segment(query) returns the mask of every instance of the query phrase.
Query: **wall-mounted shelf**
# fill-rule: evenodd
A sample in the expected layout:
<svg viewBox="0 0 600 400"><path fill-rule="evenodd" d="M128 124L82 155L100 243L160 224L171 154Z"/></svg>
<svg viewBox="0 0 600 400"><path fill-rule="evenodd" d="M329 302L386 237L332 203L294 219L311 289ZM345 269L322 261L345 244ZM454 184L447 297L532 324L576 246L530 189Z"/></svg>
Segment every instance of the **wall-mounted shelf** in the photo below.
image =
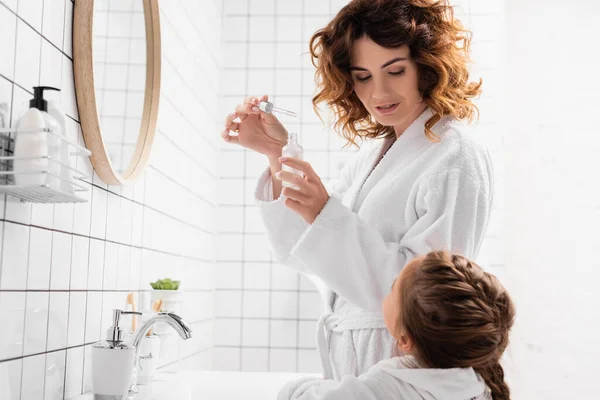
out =
<svg viewBox="0 0 600 400"><path fill-rule="evenodd" d="M0 192L19 198L23 201L27 201L39 203L75 203L88 201L78 196L77 193L90 190L81 181L89 178L72 166L46 155L31 157L14 157L14 146L17 135L37 134L53 135L54 142L67 147L69 155L87 157L91 155L90 151L59 134L47 129L41 130L20 130L13 128L0 128ZM13 166L15 160L32 160L35 164L44 166L31 170L14 170ZM40 184L19 184L20 177L28 176L30 181L32 174Z"/></svg>

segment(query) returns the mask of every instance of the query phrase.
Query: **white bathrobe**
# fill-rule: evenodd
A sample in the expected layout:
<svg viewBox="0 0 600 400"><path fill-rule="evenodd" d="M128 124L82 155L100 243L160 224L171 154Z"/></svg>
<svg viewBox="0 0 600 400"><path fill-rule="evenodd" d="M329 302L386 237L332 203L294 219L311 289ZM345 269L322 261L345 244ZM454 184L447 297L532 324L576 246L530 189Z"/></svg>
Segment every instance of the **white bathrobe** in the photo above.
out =
<svg viewBox="0 0 600 400"><path fill-rule="evenodd" d="M286 384L279 393L278 400L492 400L491 393L484 380L471 368L433 369L419 368L413 357L397 357L379 362L366 373L358 377L348 375L343 377L341 381L305 378Z"/></svg>
<svg viewBox="0 0 600 400"><path fill-rule="evenodd" d="M478 252L487 226L492 203L493 173L488 151L464 125L445 117L431 129L442 139L435 143L426 138L424 124L432 114L427 108L394 143L378 164L384 140L370 140L363 146L353 161L344 167L339 180L330 191L330 198L311 226L283 204L283 195L273 202L271 175L268 168L260 178L256 190L256 196L274 256L283 264L306 274L315 280L325 300L325 313L318 323L317 346L323 366L324 377L339 379L345 375L359 376L381 360L399 355L382 319L381 304L396 277L406 263L416 256L435 250L444 249L474 258Z"/></svg>

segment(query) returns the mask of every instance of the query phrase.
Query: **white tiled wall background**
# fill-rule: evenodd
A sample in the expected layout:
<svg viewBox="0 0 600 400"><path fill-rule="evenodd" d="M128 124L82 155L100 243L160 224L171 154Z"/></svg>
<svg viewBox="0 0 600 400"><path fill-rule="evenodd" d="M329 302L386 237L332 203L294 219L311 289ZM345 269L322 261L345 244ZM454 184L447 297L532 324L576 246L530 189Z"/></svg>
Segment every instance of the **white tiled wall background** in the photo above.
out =
<svg viewBox="0 0 600 400"><path fill-rule="evenodd" d="M315 336L316 322L322 309L321 299L313 284L302 276L276 262L270 253L253 198L255 182L267 165L265 157L222 142L220 161L219 202L219 240L215 324L215 369L254 371L320 372L320 364L316 353ZM224 0L223 32L224 70L222 76L221 120L247 96L268 94L277 106L300 112L299 124L289 118L281 118L290 131L299 131L301 143L305 150L305 159L310 162L324 181L335 179L342 165L353 156L354 149L342 149L344 142L330 129L322 124L312 109L311 99L315 90L314 68L311 64L308 45L310 36L329 21L347 1L343 0L310 0L288 1L262 0ZM504 265L502 242L502 136L499 127L503 95L501 70L498 65L503 23L503 1L464 0L457 3L456 11L466 25L476 30L473 46L474 58L473 77L484 76L484 94L478 101L482 116L477 129L489 144L495 159L497 175L497 194L492 223L480 255L480 263L499 271ZM323 120L329 120L326 112Z"/></svg>
<svg viewBox="0 0 600 400"><path fill-rule="evenodd" d="M0 196L0 399L69 399L90 390L90 345L104 336L111 309L125 307L127 293L134 292L138 305L149 309L149 282L166 276L181 280L185 297L182 315L194 331L193 339L183 342L174 334L164 339L160 365L166 368L178 367L208 368L212 366L215 248L217 197L217 162L219 145L216 139L218 107L217 103L221 53L218 39L221 28L221 3L209 0L160 1L162 45L162 83L157 133L149 166L136 184L128 187L107 186L95 176L87 159L78 166L93 177L88 183L87 202L82 204L48 205L21 203L13 198ZM32 96L32 86L49 85L63 89L60 93L48 93L47 97L58 100L68 115L69 135L83 144L74 92L71 36L74 2L70 0L0 0L0 100L11 107L11 124L15 123L24 103Z"/></svg>
<svg viewBox="0 0 600 400"><path fill-rule="evenodd" d="M600 186L598 182L600 139L597 121L600 59L596 47L600 31L600 3L580 0L570 2L546 1L542 11L537 0L506 0L506 12L507 30L506 100L507 124L505 145L506 165L506 201L507 276L518 310L511 351L515 399L589 399L598 398L600 320L598 286L600 275L600 251L598 229L600 225Z"/></svg>

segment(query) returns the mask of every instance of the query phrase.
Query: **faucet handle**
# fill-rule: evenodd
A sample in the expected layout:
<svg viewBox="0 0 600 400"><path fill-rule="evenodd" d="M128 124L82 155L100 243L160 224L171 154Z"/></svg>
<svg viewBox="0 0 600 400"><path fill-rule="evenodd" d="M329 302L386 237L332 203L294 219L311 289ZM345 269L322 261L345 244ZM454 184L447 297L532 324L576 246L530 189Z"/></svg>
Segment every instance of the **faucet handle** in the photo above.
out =
<svg viewBox="0 0 600 400"><path fill-rule="evenodd" d="M129 314L140 315L140 316L144 314L142 312L134 311L125 311L119 310L121 315L125 314L127 315Z"/></svg>

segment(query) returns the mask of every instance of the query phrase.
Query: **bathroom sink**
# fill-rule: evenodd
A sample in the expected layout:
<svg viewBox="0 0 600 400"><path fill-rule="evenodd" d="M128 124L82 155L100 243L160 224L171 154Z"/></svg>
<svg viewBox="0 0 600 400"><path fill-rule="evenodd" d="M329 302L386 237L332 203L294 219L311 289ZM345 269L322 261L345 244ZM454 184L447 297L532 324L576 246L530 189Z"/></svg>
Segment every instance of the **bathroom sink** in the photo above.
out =
<svg viewBox="0 0 600 400"><path fill-rule="evenodd" d="M318 376L309 374L241 372L199 371L182 371L177 373L176 379L163 382L157 381L153 382L152 392L142 399L138 395L139 400L195 399L212 400L253 400L260 399L264 400L275 399L280 389L289 381L308 376Z"/></svg>
<svg viewBox="0 0 600 400"><path fill-rule="evenodd" d="M211 400L275 400L280 389L289 381L303 377L320 375L314 374L255 372L200 371L196 370L183 370L175 373L163 372L157 372L151 386L139 386L141 392L132 400L190 400L194 399ZM89 393L76 398L76 400L93 400L93 395Z"/></svg>

